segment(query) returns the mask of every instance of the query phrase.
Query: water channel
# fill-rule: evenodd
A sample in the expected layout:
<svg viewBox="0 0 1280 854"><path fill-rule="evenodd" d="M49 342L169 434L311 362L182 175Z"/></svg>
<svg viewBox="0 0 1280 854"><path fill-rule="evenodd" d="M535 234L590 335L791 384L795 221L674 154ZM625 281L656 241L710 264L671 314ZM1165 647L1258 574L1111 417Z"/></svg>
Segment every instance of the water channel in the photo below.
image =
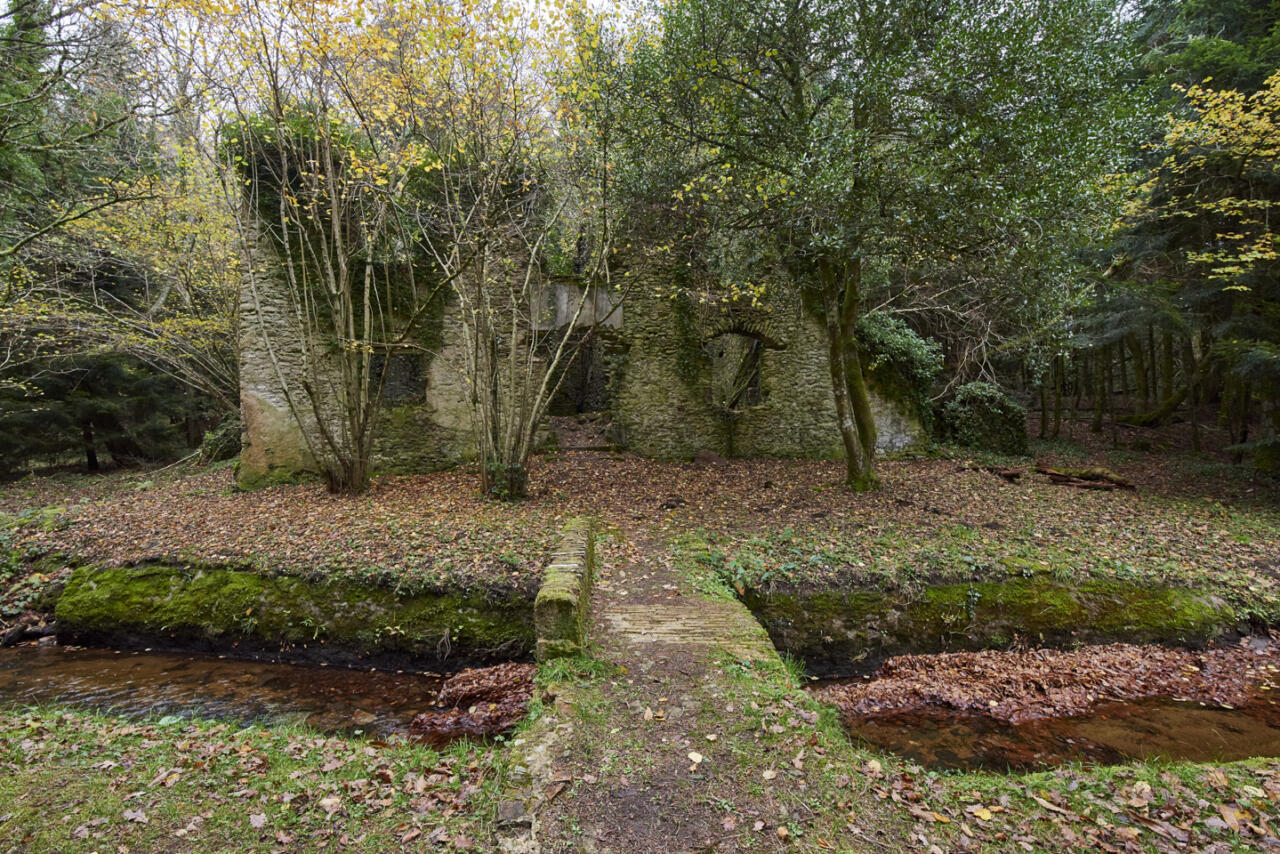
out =
<svg viewBox="0 0 1280 854"><path fill-rule="evenodd" d="M938 770L1015 772L1039 769L1069 762L1089 764L1118 764L1133 760L1158 758L1207 762L1280 755L1280 705L1259 701L1240 709L1215 708L1168 699L1105 703L1082 716L1039 719L1012 725L986 715L963 714L939 709L862 717L846 716L845 725L854 740L915 760L926 767Z"/></svg>
<svg viewBox="0 0 1280 854"><path fill-rule="evenodd" d="M364 733L381 739L406 733L415 714L432 709L444 676L240 660L204 655L129 651L30 644L0 651L0 704L11 706L53 702L130 717L184 718L199 717L259 723L299 722L328 733Z"/></svg>

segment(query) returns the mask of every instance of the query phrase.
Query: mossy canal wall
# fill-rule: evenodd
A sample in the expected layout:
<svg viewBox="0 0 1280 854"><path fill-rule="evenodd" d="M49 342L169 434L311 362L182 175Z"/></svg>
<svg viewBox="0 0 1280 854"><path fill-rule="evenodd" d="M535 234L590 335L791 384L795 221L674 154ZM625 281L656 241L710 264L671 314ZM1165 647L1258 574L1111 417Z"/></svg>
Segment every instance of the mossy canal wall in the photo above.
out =
<svg viewBox="0 0 1280 854"><path fill-rule="evenodd" d="M78 567L55 604L57 632L62 642L162 649L194 649L250 655L255 654L347 664L387 663L412 668L528 658L537 650L539 657L572 654L582 648L595 558L595 531L589 519L571 519L564 527L559 545L548 561L539 590L517 586L498 590L460 589L403 594L385 586L252 571L235 567L156 564L127 567Z"/></svg>
<svg viewBox="0 0 1280 854"><path fill-rule="evenodd" d="M151 565L139 567L79 568L73 573L56 606L58 636L64 642L280 654L288 657L350 663L388 659L427 665L448 660L481 661L526 657L534 646L532 595L526 591L482 592L459 591L402 596L389 589L341 581L327 582L227 568Z"/></svg>
<svg viewBox="0 0 1280 854"><path fill-rule="evenodd" d="M1072 584L1047 578L1011 579L929 586L920 590L887 592L871 588L805 588L747 589L740 597L766 629L777 648L802 660L815 675L848 675L871 670L887 657L903 654L1005 648L1020 642L1035 646L1069 646L1080 643L1133 642L1198 646L1237 631L1237 614L1225 601L1201 592L1107 580L1087 580Z"/></svg>

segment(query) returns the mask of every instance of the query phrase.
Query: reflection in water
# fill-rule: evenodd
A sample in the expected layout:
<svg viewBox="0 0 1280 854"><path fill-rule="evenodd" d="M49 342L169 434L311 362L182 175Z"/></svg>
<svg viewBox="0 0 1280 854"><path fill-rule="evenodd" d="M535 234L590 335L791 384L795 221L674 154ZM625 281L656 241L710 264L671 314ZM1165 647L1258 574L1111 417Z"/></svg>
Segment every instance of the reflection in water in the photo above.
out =
<svg viewBox="0 0 1280 854"><path fill-rule="evenodd" d="M245 722L302 722L325 732L362 732L380 737L406 733L413 716L433 707L442 679L435 676L246 661L187 654L121 652L110 650L33 645L0 651L0 704L16 705L56 701L75 706L130 716L169 716L229 719Z"/></svg>
<svg viewBox="0 0 1280 854"><path fill-rule="evenodd" d="M1103 704L1090 714L1077 717L1042 719L1012 726L985 715L958 714L944 710L919 711L845 720L852 737L935 769L1019 771L1076 761L1093 764L1116 764L1130 760L1160 757L1196 761L1228 761L1257 756L1280 756L1280 707L1262 701L1241 709L1210 708L1171 700L1149 700L1137 702Z"/></svg>

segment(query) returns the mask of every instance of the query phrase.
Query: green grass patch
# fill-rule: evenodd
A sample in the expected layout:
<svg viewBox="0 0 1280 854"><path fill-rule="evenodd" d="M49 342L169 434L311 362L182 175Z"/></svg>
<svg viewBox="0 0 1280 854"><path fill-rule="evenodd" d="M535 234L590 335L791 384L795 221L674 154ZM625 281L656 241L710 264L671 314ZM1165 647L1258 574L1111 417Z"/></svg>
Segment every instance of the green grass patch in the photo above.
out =
<svg viewBox="0 0 1280 854"><path fill-rule="evenodd" d="M324 736L299 726L244 727L206 721L127 721L105 715L43 707L6 715L0 728L0 847L67 852L121 850L315 850L324 846L371 852L394 850L413 840L472 843L485 850L492 834L495 798L506 773L502 749L462 742L443 752L420 746Z"/></svg>

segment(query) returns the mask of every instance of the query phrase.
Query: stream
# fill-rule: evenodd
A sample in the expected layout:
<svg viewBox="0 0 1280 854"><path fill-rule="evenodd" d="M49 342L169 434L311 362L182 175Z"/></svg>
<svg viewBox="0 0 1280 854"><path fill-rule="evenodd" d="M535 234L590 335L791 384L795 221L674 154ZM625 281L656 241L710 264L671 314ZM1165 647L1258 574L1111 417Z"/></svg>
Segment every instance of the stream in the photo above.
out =
<svg viewBox="0 0 1280 854"><path fill-rule="evenodd" d="M1280 756L1280 706L1258 701L1239 709L1219 708L1167 699L1103 703L1087 715L1042 718L1014 725L989 716L934 709L867 716L845 715L844 722L852 739L906 757L935 770L1015 772L1028 771L1071 762L1106 765L1157 758L1203 762L1230 761L1259 756Z"/></svg>
<svg viewBox="0 0 1280 854"><path fill-rule="evenodd" d="M131 652L103 649L30 644L0 651L0 704L8 706L55 702L79 708L137 718L156 717L163 721L200 717L251 723L301 722L322 732L360 734L383 738L406 734L414 715L437 708L435 698L445 676L434 674L414 674L229 659L215 656L154 652Z"/></svg>

